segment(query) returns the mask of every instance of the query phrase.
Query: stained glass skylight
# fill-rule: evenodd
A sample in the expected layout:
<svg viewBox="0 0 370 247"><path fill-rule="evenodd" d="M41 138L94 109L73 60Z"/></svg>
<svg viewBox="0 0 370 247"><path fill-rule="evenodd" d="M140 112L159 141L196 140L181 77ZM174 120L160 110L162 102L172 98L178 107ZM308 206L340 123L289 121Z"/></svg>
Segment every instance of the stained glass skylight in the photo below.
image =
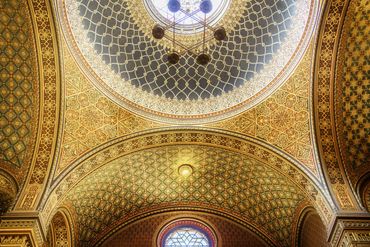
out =
<svg viewBox="0 0 370 247"><path fill-rule="evenodd" d="M182 33L188 33L190 34L195 32L202 31L202 27L197 20L204 20L204 14L199 9L200 4L202 0L180 0L181 6L181 10L175 13L170 12L167 6L168 2L167 0L145 0L146 6L153 17L163 24L166 25L173 22L174 18L178 23L176 31ZM229 4L229 0L211 0L213 8L211 12L207 16L207 23L213 25L217 23L217 21L221 19L227 9ZM194 14L192 17L187 16L185 12Z"/></svg>
<svg viewBox="0 0 370 247"><path fill-rule="evenodd" d="M206 235L200 231L192 227L180 227L169 233L165 240L164 245L163 247L210 247L210 244L208 239Z"/></svg>

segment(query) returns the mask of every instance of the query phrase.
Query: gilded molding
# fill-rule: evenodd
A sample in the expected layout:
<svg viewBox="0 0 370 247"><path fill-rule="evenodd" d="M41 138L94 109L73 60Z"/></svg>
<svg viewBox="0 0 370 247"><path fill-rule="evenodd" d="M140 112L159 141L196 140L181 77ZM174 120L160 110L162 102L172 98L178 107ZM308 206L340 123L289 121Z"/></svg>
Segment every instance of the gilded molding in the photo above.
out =
<svg viewBox="0 0 370 247"><path fill-rule="evenodd" d="M59 61L58 55L57 40L53 19L53 16L49 0L27 0L33 15L34 29L39 57L40 87L41 91L40 104L41 107L40 112L42 118L40 118L38 133L36 140L36 146L29 173L24 189L16 205L16 209L29 210L35 208L39 199L39 196L42 192L54 157L55 147L55 143L57 135L57 130L59 122L60 86Z"/></svg>
<svg viewBox="0 0 370 247"><path fill-rule="evenodd" d="M344 170L349 180L352 190L355 191L356 185L359 179L365 174L370 171L370 152L369 148L370 142L370 119L367 117L369 113L369 107L368 105L370 93L370 77L365 75L369 67L365 58L370 56L370 46L367 41L370 37L370 29L368 25L369 20L368 11L370 4L368 1L358 0L351 0L348 7L341 32L338 36L339 41L335 75L334 76L335 83L334 104L335 125L338 141L339 152L341 156Z"/></svg>
<svg viewBox="0 0 370 247"><path fill-rule="evenodd" d="M4 239L4 241L8 239L10 240L13 239L8 236L22 236L21 239L25 240L24 236L26 236L28 240L23 243L28 243L32 246L43 246L45 240L45 236L42 227L41 223L38 216L34 214L20 213L10 213L2 217L0 224L0 239ZM1 241L0 246L3 246ZM14 239L19 239L18 237Z"/></svg>
<svg viewBox="0 0 370 247"><path fill-rule="evenodd" d="M17 234L1 235L1 232L0 234L0 245L4 247L33 247L31 243L32 243L28 235Z"/></svg>
<svg viewBox="0 0 370 247"><path fill-rule="evenodd" d="M313 105L314 113L314 117L316 124L316 139L325 176L327 176L330 189L334 195L339 208L345 210L358 210L358 206L355 201L344 171L340 153L339 152L338 142L335 128L333 99L334 101L335 65L334 61L336 61L339 38L346 13L349 1L337 0L327 1L325 12L323 15L323 21L321 25L315 64L314 93L314 100Z"/></svg>
<svg viewBox="0 0 370 247"><path fill-rule="evenodd" d="M346 247L357 246L357 244L370 244L370 219L369 215L361 217L355 215L346 217L342 217L338 216L333 225L331 232L329 236L329 241L331 246L335 247L339 246L342 247Z"/></svg>

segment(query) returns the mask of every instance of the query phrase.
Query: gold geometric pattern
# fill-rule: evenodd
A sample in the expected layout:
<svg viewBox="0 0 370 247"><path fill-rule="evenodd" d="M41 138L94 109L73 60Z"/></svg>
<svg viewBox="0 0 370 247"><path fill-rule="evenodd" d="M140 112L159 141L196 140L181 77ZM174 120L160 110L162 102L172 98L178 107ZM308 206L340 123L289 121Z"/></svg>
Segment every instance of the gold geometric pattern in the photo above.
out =
<svg viewBox="0 0 370 247"><path fill-rule="evenodd" d="M58 174L74 160L85 152L105 142L114 138L157 127L162 127L166 125L141 118L121 108L112 102L96 89L90 83L80 70L64 44L63 47L66 90L66 104L65 125L61 159L58 168ZM310 75L306 72L310 69L312 57L312 45L290 79L275 93L257 107L229 120L219 122L205 126L220 128L237 132L260 138L280 148L290 154L309 168L315 175L317 171L313 161L311 143L309 131L309 115L308 104Z"/></svg>
<svg viewBox="0 0 370 247"><path fill-rule="evenodd" d="M214 229L217 229L217 233L218 242L221 242L223 247L251 246L256 247L264 247L273 245L274 243L266 244L262 237L255 233L256 229L250 230L237 224L226 217L221 215L197 212L181 211L176 211L174 212L169 212L153 214L144 218L146 219L132 222L123 222L118 231L114 235L100 234L100 236L104 238L98 238L97 246L107 247L118 246L122 247L143 246L148 246L148 243L154 242L153 240L157 235L160 228L167 223L182 217L198 219L207 223Z"/></svg>
<svg viewBox="0 0 370 247"><path fill-rule="evenodd" d="M16 186L10 177L0 171L0 217L9 210L14 203L14 201L16 197L18 191Z"/></svg>
<svg viewBox="0 0 370 247"><path fill-rule="evenodd" d="M124 156L113 161L100 168L81 181L76 187L69 192L65 203L73 208L76 214L76 221L82 246L89 246L88 242L98 233L128 214L132 214L141 209L171 203L195 204L220 208L238 214L247 219L252 223L271 233L275 240L285 246L289 246L292 221L297 206L305 199L301 190L282 174L263 163L247 156L217 148L191 145L173 145L168 147L148 149ZM177 169L179 165L185 163L190 163L194 168L193 174L187 180L179 177Z"/></svg>
<svg viewBox="0 0 370 247"><path fill-rule="evenodd" d="M25 162L28 146L32 145L30 141L35 133L33 124L37 115L38 94L37 77L37 67L35 59L35 50L30 17L26 1L8 0L2 0L0 3L0 99L0 159L16 167L21 167Z"/></svg>
<svg viewBox="0 0 370 247"><path fill-rule="evenodd" d="M71 247L70 238L69 228L65 218L61 212L57 212L55 216L53 217L52 224L51 226L53 231L52 230L55 246L58 247Z"/></svg>
<svg viewBox="0 0 370 247"><path fill-rule="evenodd" d="M350 189L345 179L345 175L342 171L343 167L341 155L338 150L338 142L333 113L333 94L335 86L332 72L337 69L334 63L337 59L338 36L340 35L341 23L346 14L348 0L333 0L328 3L328 10L323 17L325 22L323 22L319 39L317 58L315 62L315 72L317 75L314 82L314 103L313 110L315 113L315 118L317 123L316 128L316 132L318 143L318 149L320 153L324 172L327 174L328 178L337 202L341 209L355 210L355 208Z"/></svg>
<svg viewBox="0 0 370 247"><path fill-rule="evenodd" d="M59 122L60 94L60 74L57 41L53 16L50 4L50 0L35 0L29 1L23 0L27 3L25 5L30 7L30 13L32 13L32 29L36 43L37 51L38 66L34 71L39 71L40 75L38 81L40 91L36 95L40 95L40 107L37 136L32 140L35 144L35 150L33 150L33 158L28 173L28 177L24 174L21 179L27 179L23 189L16 204L17 209L21 208L22 210L35 209L45 184L46 179L50 173L54 159L56 145L56 140Z"/></svg>
<svg viewBox="0 0 370 247"><path fill-rule="evenodd" d="M350 10L348 32L346 36L345 44L343 73L341 80L342 84L342 113L343 135L347 160L350 171L356 173L358 179L366 172L370 170L370 41L370 0L358 0L352 1Z"/></svg>
<svg viewBox="0 0 370 247"><path fill-rule="evenodd" d="M309 92L311 77L309 72L311 68L313 49L313 45L311 45L295 72L281 88L274 93L266 100L258 105L254 108L236 117L210 125L212 127L221 128L260 138L280 148L290 154L309 168L314 174L318 174L313 159L311 143L309 121Z"/></svg>
<svg viewBox="0 0 370 247"><path fill-rule="evenodd" d="M165 125L156 123L144 119L133 114L121 108L112 102L95 88L80 71L65 45L63 45L64 62L65 72L65 88L66 95L65 102L65 123L63 143L61 159L58 166L57 173L59 173L75 159L90 149L114 138L143 130Z"/></svg>

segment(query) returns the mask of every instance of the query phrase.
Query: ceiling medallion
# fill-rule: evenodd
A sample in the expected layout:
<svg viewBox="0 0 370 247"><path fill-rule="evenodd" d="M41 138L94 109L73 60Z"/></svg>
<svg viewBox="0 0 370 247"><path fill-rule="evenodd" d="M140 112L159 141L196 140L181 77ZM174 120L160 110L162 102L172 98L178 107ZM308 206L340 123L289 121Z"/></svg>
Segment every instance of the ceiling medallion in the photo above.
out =
<svg viewBox="0 0 370 247"><path fill-rule="evenodd" d="M179 166L178 171L179 175L185 178L190 177L188 176L192 175L193 171L193 167L191 165L187 164L184 164Z"/></svg>
<svg viewBox="0 0 370 247"><path fill-rule="evenodd" d="M300 60L309 42L318 12L319 0L172 0L172 10L179 10L171 13L167 0L103 0L99 1L87 0L62 0L56 2L60 23L69 48L82 70L95 86L114 102L129 110L148 118L173 124L200 124L230 117L251 108L263 100L280 86L289 76ZM212 7L206 15L200 8L202 3L211 3Z"/></svg>

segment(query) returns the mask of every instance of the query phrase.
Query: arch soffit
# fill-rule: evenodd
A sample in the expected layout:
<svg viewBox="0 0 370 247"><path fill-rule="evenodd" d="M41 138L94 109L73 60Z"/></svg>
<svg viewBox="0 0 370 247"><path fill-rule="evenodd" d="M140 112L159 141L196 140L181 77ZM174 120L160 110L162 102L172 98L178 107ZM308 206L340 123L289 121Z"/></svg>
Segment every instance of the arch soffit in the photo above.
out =
<svg viewBox="0 0 370 247"><path fill-rule="evenodd" d="M320 27L315 59L313 95L314 125L319 156L324 176L335 203L340 210L349 211L357 211L361 210L359 200L356 196L355 185L351 184L346 166L346 158L344 154L342 137L340 137L342 124L338 114L342 111L338 108L343 104L339 102L341 97L338 93L338 79L341 75L338 74L341 70L343 59L341 52L343 52L343 41L345 41L345 25L350 9L351 2L354 5L355 0L329 0L326 3Z"/></svg>
<svg viewBox="0 0 370 247"><path fill-rule="evenodd" d="M211 131L200 128L182 129L167 128L158 130L150 131L120 138L104 144L93 150L72 164L69 169L55 180L49 194L45 196L44 200L41 205L43 208L43 216L50 219L51 214L71 189L94 170L122 156L138 151L160 146L179 145L191 144L217 147L250 156L278 170L286 176L304 192L317 208L326 223L329 223L333 216L334 211L334 207L322 186L313 176L308 175L304 169L298 168L297 163L294 159L269 145L253 138L237 135L223 131Z"/></svg>

